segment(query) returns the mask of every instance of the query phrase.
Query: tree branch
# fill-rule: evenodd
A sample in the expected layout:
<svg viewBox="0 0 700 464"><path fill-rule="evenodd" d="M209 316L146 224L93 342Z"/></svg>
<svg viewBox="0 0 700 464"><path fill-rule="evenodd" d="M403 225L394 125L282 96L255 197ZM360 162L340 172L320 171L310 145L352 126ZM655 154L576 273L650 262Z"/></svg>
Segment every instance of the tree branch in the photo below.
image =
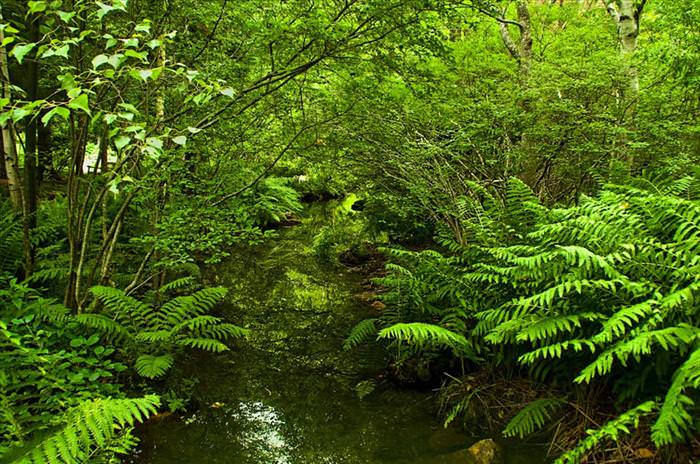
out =
<svg viewBox="0 0 700 464"><path fill-rule="evenodd" d="M607 4L607 11L616 22L620 22L620 14L614 1L609 1Z"/></svg>

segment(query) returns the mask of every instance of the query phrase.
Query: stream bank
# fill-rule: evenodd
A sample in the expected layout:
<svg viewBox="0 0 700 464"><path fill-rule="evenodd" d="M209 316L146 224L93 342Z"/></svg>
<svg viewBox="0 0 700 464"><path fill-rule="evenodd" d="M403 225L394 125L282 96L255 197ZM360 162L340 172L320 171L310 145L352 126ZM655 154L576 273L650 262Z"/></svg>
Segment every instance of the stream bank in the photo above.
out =
<svg viewBox="0 0 700 464"><path fill-rule="evenodd" d="M436 414L436 400L431 393L403 389L381 382L375 391L369 392L357 387L362 380L378 376L386 364L385 353L376 345L349 352L342 351L342 343L350 328L373 309L355 296L363 291L363 276L345 269L320 264L311 251L312 239L321 226L331 220L328 206L316 204L306 211L300 224L281 228L278 237L258 247L234 254L230 260L207 270L207 285L221 285L230 289L227 301L221 310L223 317L252 330L252 337L229 352L218 355L200 354L183 368L187 376L199 378L195 394L199 409L185 415L151 422L141 430L142 445L133 462L141 464L187 463L226 464L466 464L458 451L484 437L473 437L454 428L444 430ZM503 443L507 464L539 464L544 462L542 449L515 443Z"/></svg>

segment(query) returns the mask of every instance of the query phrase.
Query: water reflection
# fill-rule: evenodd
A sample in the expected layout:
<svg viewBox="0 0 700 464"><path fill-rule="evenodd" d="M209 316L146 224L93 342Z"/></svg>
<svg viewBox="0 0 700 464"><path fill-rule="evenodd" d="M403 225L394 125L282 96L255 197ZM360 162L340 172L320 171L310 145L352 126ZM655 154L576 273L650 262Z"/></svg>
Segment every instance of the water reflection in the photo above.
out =
<svg viewBox="0 0 700 464"><path fill-rule="evenodd" d="M315 211L302 225L282 231L280 237L254 250L242 250L229 262L209 271L209 284L229 287L229 300L221 315L252 330L252 338L230 352L219 355L200 354L181 367L183 375L200 379L196 395L200 410L183 418L151 423L141 433L143 444L135 462L143 464L453 464L450 454L476 440L459 430L450 430L446 435L434 413L435 401L431 394L400 390L386 384L361 400L354 387L385 364L384 354L379 350L342 351L342 342L353 324L368 314L369 307L352 296L363 291L361 286L362 276L319 265L309 248L323 212ZM543 462L538 453L520 448L507 464Z"/></svg>

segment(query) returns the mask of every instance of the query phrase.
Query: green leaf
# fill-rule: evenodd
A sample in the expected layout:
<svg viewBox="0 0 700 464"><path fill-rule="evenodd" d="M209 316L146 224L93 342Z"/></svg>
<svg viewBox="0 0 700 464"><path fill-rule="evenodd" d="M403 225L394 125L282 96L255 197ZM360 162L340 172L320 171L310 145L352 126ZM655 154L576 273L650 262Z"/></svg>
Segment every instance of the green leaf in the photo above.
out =
<svg viewBox="0 0 700 464"><path fill-rule="evenodd" d="M61 84L61 89L68 91L76 88L77 84L73 75L69 73L61 75L59 74L58 79Z"/></svg>
<svg viewBox="0 0 700 464"><path fill-rule="evenodd" d="M147 355L142 355L137 358L135 365L137 372L141 375L148 378L154 378L162 376L173 364L174 360L173 356L169 354L159 356Z"/></svg>
<svg viewBox="0 0 700 464"><path fill-rule="evenodd" d="M95 56L92 61L93 70L94 69L98 69L100 66L109 62L109 58L105 55L104 54L100 54L100 55Z"/></svg>
<svg viewBox="0 0 700 464"><path fill-rule="evenodd" d="M149 137L146 141L147 144L152 147L158 150L162 150L163 146L163 142L161 139L154 137Z"/></svg>
<svg viewBox="0 0 700 464"><path fill-rule="evenodd" d="M131 142L131 137L125 136L126 135L121 135L115 139L114 144L118 151L120 151Z"/></svg>
<svg viewBox="0 0 700 464"><path fill-rule="evenodd" d="M151 29L151 24L150 20L145 20L135 27L135 31L138 32L142 32L147 34L150 33Z"/></svg>
<svg viewBox="0 0 700 464"><path fill-rule="evenodd" d="M127 59L123 54L117 53L119 54L114 54L109 57L108 62L115 70L119 69L126 60Z"/></svg>
<svg viewBox="0 0 700 464"><path fill-rule="evenodd" d="M56 13L64 23L69 23L76 14L76 12L75 12L56 11Z"/></svg>
<svg viewBox="0 0 700 464"><path fill-rule="evenodd" d="M105 4L101 2L96 2L96 5L101 9L97 12L97 16L100 21L103 17L109 13L117 9L114 6Z"/></svg>
<svg viewBox="0 0 700 464"><path fill-rule="evenodd" d="M68 105L71 109L81 110L90 115L91 115L89 104L89 99L87 94L83 93L78 96L70 101Z"/></svg>
<svg viewBox="0 0 700 464"><path fill-rule="evenodd" d="M151 78L153 74L153 70L149 69L138 70L138 76L145 82L150 78Z"/></svg>
<svg viewBox="0 0 700 464"><path fill-rule="evenodd" d="M70 116L70 110L64 107L56 107L51 110L44 115L41 120L45 126L49 124L53 117L57 115L63 119L63 120L67 120Z"/></svg>
<svg viewBox="0 0 700 464"><path fill-rule="evenodd" d="M19 64L22 64L24 57L34 49L37 44L35 43L28 43L30 44L16 45L14 46L11 53L17 60Z"/></svg>
<svg viewBox="0 0 700 464"><path fill-rule="evenodd" d="M176 144L181 146L185 146L187 142L187 137L183 135L175 137L171 140Z"/></svg>
<svg viewBox="0 0 700 464"><path fill-rule="evenodd" d="M42 12L46 10L47 6L46 1L29 1L27 4L29 8L28 14L29 13L30 14Z"/></svg>

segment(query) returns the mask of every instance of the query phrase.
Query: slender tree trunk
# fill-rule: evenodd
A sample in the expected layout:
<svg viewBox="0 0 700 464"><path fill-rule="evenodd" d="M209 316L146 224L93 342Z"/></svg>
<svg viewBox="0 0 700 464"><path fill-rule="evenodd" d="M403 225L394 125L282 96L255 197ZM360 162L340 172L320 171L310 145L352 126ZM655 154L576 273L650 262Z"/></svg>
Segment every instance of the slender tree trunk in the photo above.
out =
<svg viewBox="0 0 700 464"><path fill-rule="evenodd" d="M524 84L526 84L530 74L531 70L533 51L533 43L531 25L531 19L529 9L526 0L519 0L517 5L518 21L521 25L520 48L520 74Z"/></svg>
<svg viewBox="0 0 700 464"><path fill-rule="evenodd" d="M511 55L518 62L522 83L526 84L530 74L532 62L533 50L533 44L531 24L531 19L528 5L526 0L519 0L517 4L517 12L518 20L514 22L506 20L506 17L498 18L500 34L505 47ZM520 32L520 36L517 43L513 38L508 27L509 24L517 25Z"/></svg>
<svg viewBox="0 0 700 464"><path fill-rule="evenodd" d="M11 203L16 211L23 212L24 204L22 193L22 185L17 154L15 133L12 120L8 120L1 126L5 167ZM0 45L0 97L12 101L11 85L6 47ZM0 44L5 40L4 31L0 28ZM3 18L2 11L2 6L0 3L0 22Z"/></svg>
<svg viewBox="0 0 700 464"><path fill-rule="evenodd" d="M620 44L620 50L627 64L630 83L630 89L634 97L639 91L639 80L638 71L634 63L634 56L637 50L637 41L640 29L640 19L646 0L619 0L617 1L609 1L607 4L608 11L616 23L618 34L618 40Z"/></svg>
<svg viewBox="0 0 700 464"><path fill-rule="evenodd" d="M5 197L9 197L9 191L7 190L8 180L7 178L6 163L3 142L2 132L0 129L0 196Z"/></svg>

